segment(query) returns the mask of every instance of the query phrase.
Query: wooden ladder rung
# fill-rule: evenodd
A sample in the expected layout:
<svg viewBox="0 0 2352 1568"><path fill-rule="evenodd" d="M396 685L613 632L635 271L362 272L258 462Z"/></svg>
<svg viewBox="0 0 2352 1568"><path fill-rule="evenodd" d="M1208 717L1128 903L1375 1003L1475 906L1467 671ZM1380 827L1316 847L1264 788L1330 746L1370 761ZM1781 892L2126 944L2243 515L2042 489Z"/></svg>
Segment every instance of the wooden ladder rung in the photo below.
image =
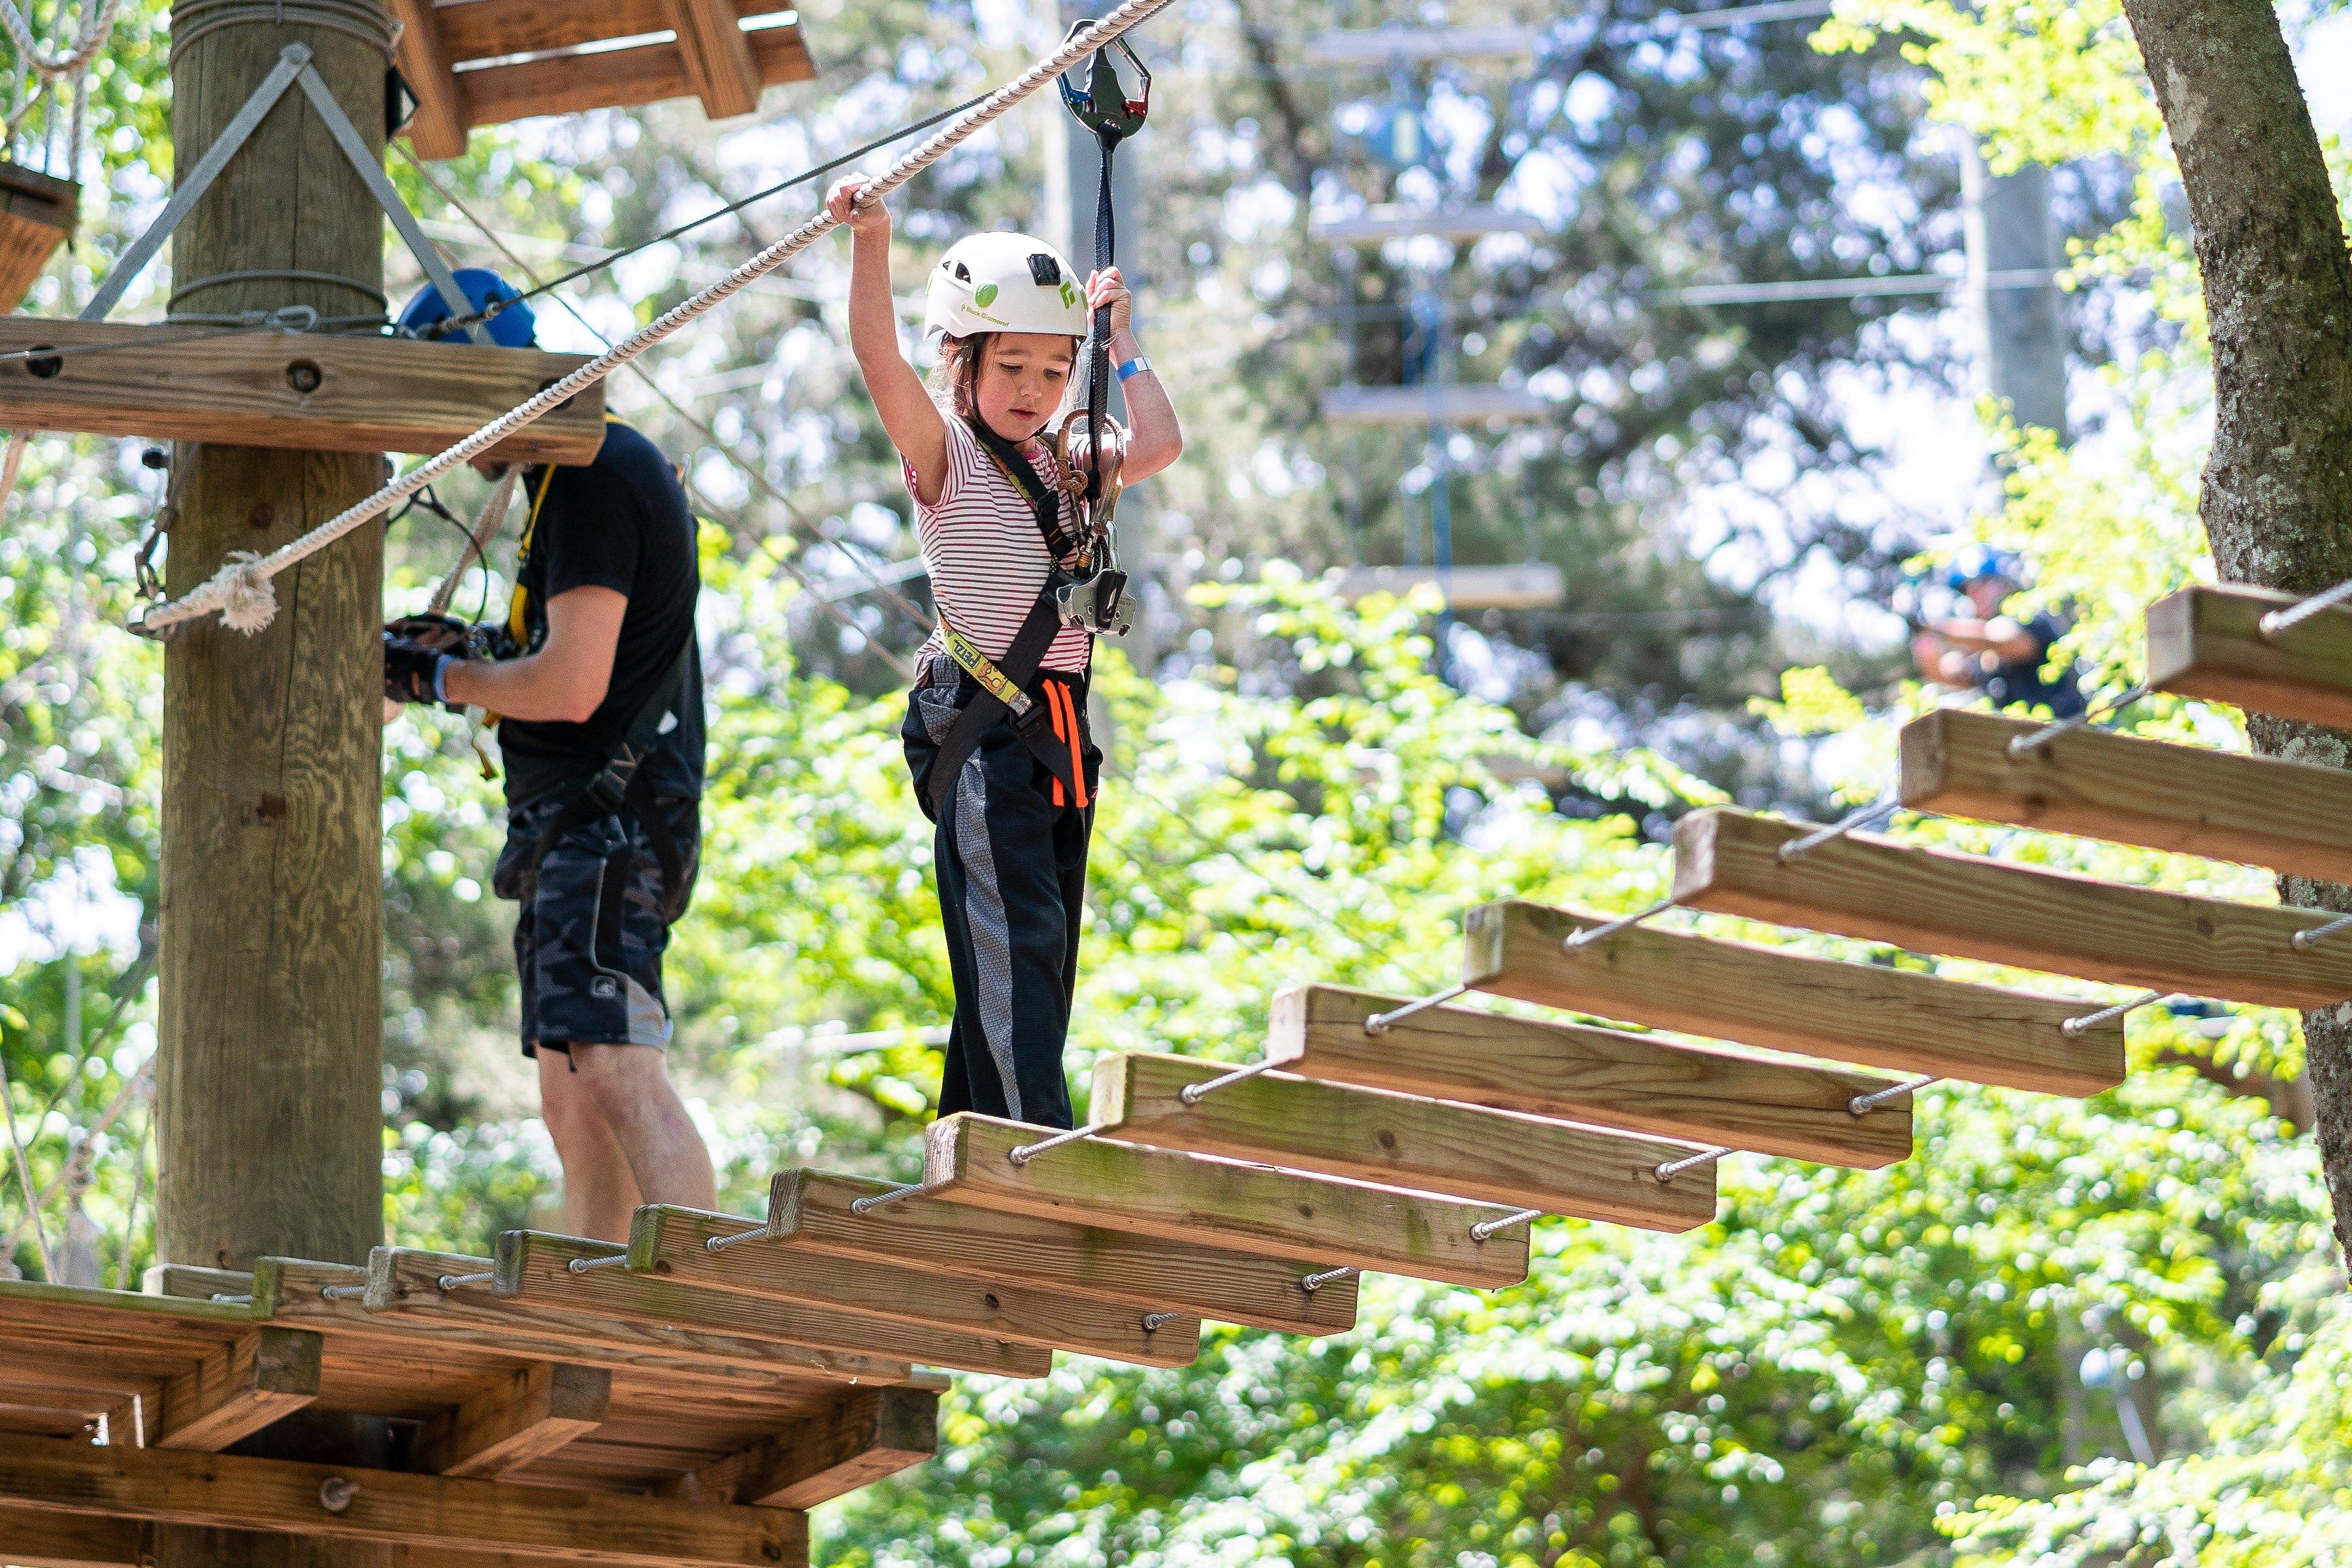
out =
<svg viewBox="0 0 2352 1568"><path fill-rule="evenodd" d="M1527 1277L1528 1228L1522 1225L1479 1240L1471 1227L1506 1215L1504 1209L1094 1138L1071 1142L1017 1164L1013 1154L1054 1134L1023 1124L961 1112L934 1122L926 1134L926 1186L948 1203L1063 1220L1185 1244L1234 1248L1484 1288L1515 1285Z"/></svg>
<svg viewBox="0 0 2352 1568"><path fill-rule="evenodd" d="M1188 1105L1181 1093L1232 1070L1224 1064L1167 1056L1120 1054L1097 1059L1087 1121L1114 1139L1449 1195L1481 1202L1666 1231L1685 1231L1714 1218L1716 1193L1712 1165L1668 1184L1654 1180L1655 1168L1695 1152L1689 1147L1422 1097L1270 1072L1223 1087Z"/></svg>
<svg viewBox="0 0 2352 1568"><path fill-rule="evenodd" d="M498 1237L496 1293L500 1300L541 1303L550 1309L659 1329L682 1329L813 1348L1009 1377L1044 1376L1052 1369L1052 1349L983 1332L965 1331L801 1302L763 1301L736 1293L705 1289L656 1274L634 1272L625 1267L626 1250L601 1241L515 1230ZM573 1263L601 1265L574 1272Z"/></svg>
<svg viewBox="0 0 2352 1568"><path fill-rule="evenodd" d="M709 1242L766 1230L762 1222L666 1205L648 1205L636 1210L628 1256L632 1269L677 1285L737 1295L740 1300L848 1309L925 1328L980 1335L1136 1364L1173 1367L1190 1363L1199 1354L1199 1318L1181 1315L1157 1320L1144 1310L1023 1285L932 1272L871 1257L814 1256L783 1247L766 1237L711 1250Z"/></svg>
<svg viewBox="0 0 2352 1568"><path fill-rule="evenodd" d="M1237 1250L1229 1245L1187 1246L1117 1229L974 1207L927 1195L904 1196L860 1214L852 1205L892 1193L890 1183L796 1168L781 1172L772 1180L768 1229L774 1245L791 1253L881 1259L982 1281L1013 1282L1155 1311L1170 1311L1288 1333L1315 1336L1346 1331L1355 1324L1356 1281L1349 1278L1305 1292L1297 1281L1326 1267L1309 1255L1276 1258Z"/></svg>
<svg viewBox="0 0 2352 1568"><path fill-rule="evenodd" d="M2124 1023L2112 1019L2069 1037L2061 1026L2095 1005L2083 1001L1954 981L1887 965L1852 963L1647 926L1627 928L1586 947L1564 949L1567 937L1609 921L1605 915L1508 900L1475 908L1465 921L1464 982L1477 991L1624 1022L1906 1073L2059 1094L2091 1095L2120 1084L2126 1070Z"/></svg>
<svg viewBox="0 0 2352 1568"><path fill-rule="evenodd" d="M2352 999L2352 941L2324 941L2302 952L2290 940L2331 920L2327 913L2247 904L2139 887L1905 844L1860 832L1824 843L1784 863L1776 851L1810 832L1806 826L1712 807L1685 816L1675 827L1675 897L1688 907L1890 943L1922 952L1962 957L2154 990L2280 1007L2318 1007Z"/></svg>
<svg viewBox="0 0 2352 1568"><path fill-rule="evenodd" d="M1276 996L1266 1055L1302 1077L1419 1095L1851 1167L1877 1168L1907 1158L1913 1148L1909 1096L1897 1095L1856 1117L1848 1108L1854 1099L1890 1088L1886 1079L1687 1045L1647 1036L1458 1006L1428 1007L1370 1035L1366 1020L1403 1005L1405 999L1348 988L1318 985L1287 988Z"/></svg>
<svg viewBox="0 0 2352 1568"><path fill-rule="evenodd" d="M1899 798L1911 808L2253 865L2334 882L2352 882L2352 772L2283 759L2211 750L2082 728L2053 734L2029 749L2011 748L2044 726L1988 713L1943 709L1905 725L1900 737Z"/></svg>
<svg viewBox="0 0 2352 1568"><path fill-rule="evenodd" d="M2242 709L2340 729L2352 729L2352 608L2339 606L2322 611L2274 637L2259 629L2263 616L2294 605L2300 596L2251 586L2199 584L2177 592L2151 605L2147 611L2147 684L2157 689L2235 705Z"/></svg>

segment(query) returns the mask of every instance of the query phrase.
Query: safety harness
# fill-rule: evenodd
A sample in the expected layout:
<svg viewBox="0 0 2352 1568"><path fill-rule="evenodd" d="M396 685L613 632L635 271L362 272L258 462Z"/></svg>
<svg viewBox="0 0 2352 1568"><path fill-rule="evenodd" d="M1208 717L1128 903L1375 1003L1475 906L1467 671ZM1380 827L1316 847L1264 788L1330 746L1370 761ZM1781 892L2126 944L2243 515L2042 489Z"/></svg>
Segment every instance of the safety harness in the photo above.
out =
<svg viewBox="0 0 2352 1568"><path fill-rule="evenodd" d="M1054 802L1087 806L1081 721L1067 684L1038 678L1038 668L1063 626L1080 627L1092 636L1125 637L1133 624L1126 574L1118 569L1112 531L1124 453L1124 441L1103 439L1109 385L1109 310L1097 309L1087 342L1088 380L1081 450L1076 419L1065 419L1052 435L1063 473L1085 476L1077 499L1080 525L1075 536L1062 523L1059 495L1045 484L1016 445L992 431L975 413L967 422L977 442L1030 503L1054 566L1002 659L992 660L940 615L940 637L949 657L974 680L977 689L961 710L930 771L928 792L934 818L943 810L955 780L988 727L1009 713L1015 731L1055 775ZM1086 89L1061 79L1065 105L1097 138L1101 155L1096 223L1097 271L1113 266L1116 237L1112 200L1112 160L1118 144L1141 129L1148 118L1150 73L1122 39L1115 44L1140 78L1136 96L1124 91L1111 46L1096 51Z"/></svg>
<svg viewBox="0 0 2352 1568"><path fill-rule="evenodd" d="M677 722L675 710L683 693L695 655L695 631L690 621L665 679L650 689L602 767L562 808L551 814L526 858L525 889L534 886L541 863L568 830L645 804L639 768ZM530 595L522 581L556 465L547 464L535 489L519 545L507 628L516 652L528 651ZM675 837L659 813L639 810L634 813L645 829L660 868L666 913L684 896L684 858Z"/></svg>

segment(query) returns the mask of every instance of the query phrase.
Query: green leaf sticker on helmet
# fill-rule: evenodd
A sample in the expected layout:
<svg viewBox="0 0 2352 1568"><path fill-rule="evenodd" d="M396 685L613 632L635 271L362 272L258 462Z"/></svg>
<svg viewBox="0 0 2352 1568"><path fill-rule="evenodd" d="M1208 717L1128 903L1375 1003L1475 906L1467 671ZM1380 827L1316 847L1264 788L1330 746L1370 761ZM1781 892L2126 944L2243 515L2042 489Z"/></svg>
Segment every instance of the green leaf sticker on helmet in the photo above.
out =
<svg viewBox="0 0 2352 1568"><path fill-rule="evenodd" d="M993 302L999 292L999 286L992 282L982 284L975 291L973 298L975 305L984 309Z"/></svg>

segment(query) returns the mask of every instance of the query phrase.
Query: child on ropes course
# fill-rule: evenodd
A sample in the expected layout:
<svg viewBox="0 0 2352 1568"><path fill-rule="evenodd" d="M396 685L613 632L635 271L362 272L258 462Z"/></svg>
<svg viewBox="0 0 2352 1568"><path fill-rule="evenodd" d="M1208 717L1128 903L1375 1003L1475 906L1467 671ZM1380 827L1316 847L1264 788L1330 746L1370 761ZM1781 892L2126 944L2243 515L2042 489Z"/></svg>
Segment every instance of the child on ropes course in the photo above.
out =
<svg viewBox="0 0 2352 1568"><path fill-rule="evenodd" d="M940 334L938 388L928 386L901 353L890 280L890 220L881 203L858 204L863 177L851 176L828 193L827 210L853 231L850 339L877 413L901 458L941 624L921 651L902 737L919 802L935 826L935 864L957 1004L942 1077L941 1114L970 1110L1066 1130L1074 1122L1061 1061L1074 995L1087 860L1100 762L1086 721L1092 637L1114 615L1090 596L1103 512L1081 502L1095 459L1070 437L1085 421L1060 423L1093 310L1108 310L1110 351L1128 399L1131 430L1104 424L1097 494L1160 473L1182 451L1177 416L1131 331L1131 295L1115 267L1079 281L1055 247L1020 234L973 235L950 247L929 280L925 334Z"/></svg>

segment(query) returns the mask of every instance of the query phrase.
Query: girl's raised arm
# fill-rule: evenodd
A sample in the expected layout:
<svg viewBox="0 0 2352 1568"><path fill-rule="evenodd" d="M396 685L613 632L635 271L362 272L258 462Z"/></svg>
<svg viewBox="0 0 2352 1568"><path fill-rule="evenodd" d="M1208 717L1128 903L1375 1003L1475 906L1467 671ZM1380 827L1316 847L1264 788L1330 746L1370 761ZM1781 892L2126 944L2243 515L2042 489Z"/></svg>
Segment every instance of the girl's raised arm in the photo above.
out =
<svg viewBox="0 0 2352 1568"><path fill-rule="evenodd" d="M826 196L827 211L853 231L853 258L848 315L851 344L870 396L888 437L916 475L918 499L927 504L937 501L945 484L949 459L944 418L917 372L900 352L889 265L890 219L881 201L860 205L856 199L866 182L864 175L850 175L836 183Z"/></svg>

